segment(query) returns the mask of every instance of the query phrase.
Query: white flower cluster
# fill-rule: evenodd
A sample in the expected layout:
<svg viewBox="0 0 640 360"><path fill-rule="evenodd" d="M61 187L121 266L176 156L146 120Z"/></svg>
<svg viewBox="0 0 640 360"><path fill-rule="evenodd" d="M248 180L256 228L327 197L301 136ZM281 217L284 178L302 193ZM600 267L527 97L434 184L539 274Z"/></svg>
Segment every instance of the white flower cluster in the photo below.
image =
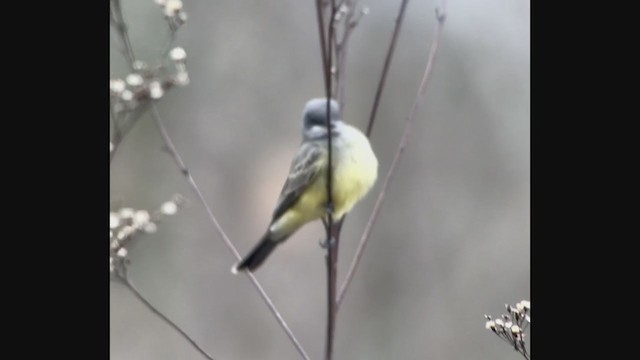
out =
<svg viewBox="0 0 640 360"><path fill-rule="evenodd" d="M110 272L113 273L124 269L125 263L128 253L127 247L136 234L141 233L155 233L157 230L157 223L167 216L175 215L184 202L184 200L180 195L176 195L173 199L162 204L160 208L151 214L146 210L137 210L127 207L114 211L110 212Z"/></svg>
<svg viewBox="0 0 640 360"><path fill-rule="evenodd" d="M117 113L137 108L141 104L149 100L157 100L163 97L167 90L174 86L186 86L189 82L189 77L186 66L186 51L180 47L176 47L169 51L169 58L175 70L173 74L166 75L160 74L164 67L149 68L145 63L138 61L134 64L135 72L127 75L124 79L116 78L110 79L110 90L112 105Z"/></svg>
<svg viewBox="0 0 640 360"><path fill-rule="evenodd" d="M486 320L485 328L491 331L514 347L514 349L522 354L527 359L531 359L526 349L525 336L524 332L530 324L530 301L522 300L514 307L508 304L505 305L508 314L502 314L501 317L494 320L491 316L485 315Z"/></svg>
<svg viewBox="0 0 640 360"><path fill-rule="evenodd" d="M186 13L183 8L183 2L180 0L155 0L156 4L160 5L162 7L164 16L170 21L179 26L185 23L188 17Z"/></svg>

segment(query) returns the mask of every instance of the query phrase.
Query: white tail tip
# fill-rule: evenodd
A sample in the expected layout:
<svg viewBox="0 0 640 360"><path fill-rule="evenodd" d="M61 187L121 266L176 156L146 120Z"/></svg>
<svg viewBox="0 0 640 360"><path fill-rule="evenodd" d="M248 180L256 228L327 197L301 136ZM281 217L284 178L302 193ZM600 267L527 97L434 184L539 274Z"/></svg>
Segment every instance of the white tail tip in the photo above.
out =
<svg viewBox="0 0 640 360"><path fill-rule="evenodd" d="M235 275L239 274L238 273L238 269L237 268L238 264L236 264L232 266L231 269L231 273Z"/></svg>

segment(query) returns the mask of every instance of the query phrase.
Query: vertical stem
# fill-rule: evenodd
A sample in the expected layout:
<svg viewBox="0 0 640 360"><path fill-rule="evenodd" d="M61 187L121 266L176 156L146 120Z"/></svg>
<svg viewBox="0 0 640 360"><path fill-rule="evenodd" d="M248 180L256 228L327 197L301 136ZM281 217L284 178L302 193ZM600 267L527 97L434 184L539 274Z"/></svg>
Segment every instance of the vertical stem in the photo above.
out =
<svg viewBox="0 0 640 360"><path fill-rule="evenodd" d="M400 31L404 16L406 7L408 3L408 0L402 0L398 16L397 16L394 30L383 68L383 70L376 93L366 133L367 137L370 137L373 128L374 122L382 92L385 84L386 78L390 65Z"/></svg>
<svg viewBox="0 0 640 360"><path fill-rule="evenodd" d="M365 247L369 240L373 225L375 224L388 188L394 175L401 156L409 142L409 138L415 119L416 114L427 87L435 59L439 46L442 29L444 25L446 17L446 0L442 0L442 8L436 8L436 15L437 23L435 29L434 36L430 48L427 62L421 83L411 108L409 117L407 119L401 139L385 179L373 210L370 216L349 269L346 277L341 287L337 300L337 306L339 307L353 278L363 253Z"/></svg>

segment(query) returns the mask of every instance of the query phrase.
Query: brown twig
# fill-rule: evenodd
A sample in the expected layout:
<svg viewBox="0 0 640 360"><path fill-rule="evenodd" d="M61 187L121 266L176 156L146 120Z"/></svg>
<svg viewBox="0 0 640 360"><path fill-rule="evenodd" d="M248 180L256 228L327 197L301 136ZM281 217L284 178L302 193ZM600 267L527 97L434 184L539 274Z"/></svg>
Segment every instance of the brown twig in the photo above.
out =
<svg viewBox="0 0 640 360"><path fill-rule="evenodd" d="M385 61L374 101L366 132L367 137L370 137L373 127L375 118L384 86L386 81L386 78L390 65L401 28L402 23L404 18L405 10L409 0L402 0L397 18L396 19L395 26L389 48L386 56Z"/></svg>
<svg viewBox="0 0 640 360"><path fill-rule="evenodd" d="M167 149L175 161L182 174L186 177L187 181L208 213L210 219L226 244L238 261L241 256L218 222L196 183L174 145L159 115L155 101L151 103L151 114L156 124ZM246 272L252 283L258 291L261 297L297 350L304 359L310 359L305 351L261 285L252 273ZM123 17L120 5L120 0L111 0L111 17L125 46L125 51L129 65L133 71L134 69L135 58L128 34L126 24ZM145 299L144 303L160 316L164 318L162 314L154 308ZM179 328L179 332L184 335L184 331Z"/></svg>
<svg viewBox="0 0 640 360"><path fill-rule="evenodd" d="M344 27L341 39L337 40L337 35L334 35L334 45L336 57L335 76L335 96L340 106L341 115L343 113L346 101L346 58L349 40L352 33L358 23L359 19L354 19L356 3L352 0L344 0L336 7L336 11L340 11L340 8L344 3L347 7L347 14L344 20Z"/></svg>
<svg viewBox="0 0 640 360"><path fill-rule="evenodd" d="M137 299L141 301L145 306L166 323L181 335L201 354L205 357L210 360L214 360L214 358L208 353L193 339L179 326L170 319L159 310L144 297L129 279L125 276L118 276L122 284L135 295Z"/></svg>
<svg viewBox="0 0 640 360"><path fill-rule="evenodd" d="M333 213L334 209L332 185L333 181L332 148L332 130L330 106L331 95L331 79L332 57L334 25L336 10L335 1L331 0L331 6L330 17L328 26L327 47L327 58L325 72L327 86L326 90L327 104L327 127L329 136L327 136L328 154L327 177L327 206L328 210L327 215L326 237L327 241L326 263L327 271L327 317L326 336L325 359L332 360L335 329L336 309L337 263L340 235L340 226L341 222L334 224Z"/></svg>
<svg viewBox="0 0 640 360"><path fill-rule="evenodd" d="M155 103L151 104L151 115L160 133L165 145L166 150L173 158L180 171L185 177L188 183L197 196L222 239L238 261L242 259L240 254L222 228L205 199L198 186L180 155L177 151L170 136L169 135L160 116ZM300 354L305 359L310 359L306 352L293 333L257 279L250 271L245 272L265 303L296 348Z"/></svg>
<svg viewBox="0 0 640 360"><path fill-rule="evenodd" d="M327 292L327 316L325 350L325 359L329 360L332 358L334 337L336 309L337 260L341 223L334 224L333 213L334 207L333 203L332 180L333 165L332 164L332 146L330 101L332 97L331 88L331 71L333 58L332 53L334 41L334 23L336 11L336 6L335 1L330 0L330 15L326 31L327 35L325 38L325 32L322 0L316 0L316 6L319 29L320 42L326 98L326 115L327 127L329 134L327 138L328 153L327 178L326 182L327 200L327 219L324 223L326 232L326 244Z"/></svg>
<svg viewBox="0 0 640 360"><path fill-rule="evenodd" d="M410 114L406 122L403 134L396 152L371 215L368 221L351 264L347 275L340 290L337 300L337 306L339 307L353 278L356 269L361 259L365 247L370 237L372 228L377 218L388 188L394 175L400 158L408 143L410 134L415 120L415 116L425 92L433 66L435 57L439 46L439 42L446 15L446 0L442 1L442 10L436 9L436 15L437 23L435 28L434 37L430 49L426 66L422 80L411 109Z"/></svg>

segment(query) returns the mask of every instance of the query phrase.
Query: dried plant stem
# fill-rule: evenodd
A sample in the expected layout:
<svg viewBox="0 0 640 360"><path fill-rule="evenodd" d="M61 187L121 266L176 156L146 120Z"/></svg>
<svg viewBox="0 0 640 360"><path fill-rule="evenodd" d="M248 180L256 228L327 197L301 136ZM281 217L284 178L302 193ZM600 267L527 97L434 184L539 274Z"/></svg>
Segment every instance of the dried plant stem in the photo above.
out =
<svg viewBox="0 0 640 360"><path fill-rule="evenodd" d="M369 121L366 132L367 137L371 136L375 118L384 86L386 82L386 79L397 41L404 18L405 10L409 0L402 0L398 16L397 16L393 33L389 48L387 52L383 69L377 89Z"/></svg>
<svg viewBox="0 0 640 360"><path fill-rule="evenodd" d="M133 65L135 61L135 57L128 33L128 29L125 21L122 14L121 1L119 0L111 0L110 13L111 20L114 24L120 35L120 37L123 43L125 55L132 70L133 70Z"/></svg>
<svg viewBox="0 0 640 360"><path fill-rule="evenodd" d="M335 1L330 0L330 15L327 27L327 37L324 36L324 29L323 10L321 0L317 0L316 4L319 26L321 51L323 59L323 70L327 103L326 102L327 128L330 134L327 136L328 158L326 187L327 195L327 221L325 222L326 238L326 244L327 292L327 319L326 326L325 359L332 360L335 327L336 309L335 303L336 298L337 260L340 235L340 224L335 224L332 213L334 209L333 199L332 184L333 177L332 152L331 120L330 103L332 97L331 72L333 56L332 51L334 47L334 23L336 11L336 6Z"/></svg>
<svg viewBox="0 0 640 360"><path fill-rule="evenodd" d="M125 276L126 277L119 277L123 285L135 295L137 299L141 301L145 306L166 323L181 335L201 354L208 359L213 360L215 359L201 347L201 346L176 324L166 316L159 310L148 301L139 291L129 279Z"/></svg>
<svg viewBox="0 0 640 360"><path fill-rule="evenodd" d="M151 107L151 115L158 129L165 144L166 149L172 157L181 172L205 209L211 221L227 246L234 255L238 261L242 259L240 254L235 247L217 220L194 179L180 155L177 151L170 136L169 135L159 114L155 102ZM294 345L297 350L304 359L310 359L306 352L293 333L255 276L250 272L245 272L269 309Z"/></svg>
<svg viewBox="0 0 640 360"><path fill-rule="evenodd" d="M339 293L337 300L338 308L342 302L360 261L365 247L370 237L372 228L376 221L388 188L394 175L401 156L407 146L412 128L415 121L415 117L425 93L439 45L442 30L446 16L446 0L442 1L442 10L436 9L436 15L437 23L435 28L434 37L430 49L427 62L421 83L415 99L411 108L410 114L406 121L404 131L390 168L388 171L384 182L371 215L368 221L345 279Z"/></svg>
<svg viewBox="0 0 640 360"><path fill-rule="evenodd" d="M174 159L182 174L186 177L187 181L208 213L210 219L228 247L237 259L240 260L241 256L218 222L196 183L174 145L161 119L155 102L151 102L151 115L158 128L167 150ZM126 23L122 14L120 0L110 0L111 4L110 11L111 21L115 26L125 47L125 54L127 57L130 68L134 70L135 57L128 33ZM310 359L305 351L261 285L252 273L246 272L252 283L269 309L294 345L297 350L304 359ZM143 302L155 313L163 318L167 318L158 311L145 299ZM180 329L174 323L174 327L185 336L185 332ZM198 349L199 348L195 342L191 341ZM144 298L138 296L142 301ZM130 286L129 289L135 289ZM140 294L134 291L138 295Z"/></svg>

